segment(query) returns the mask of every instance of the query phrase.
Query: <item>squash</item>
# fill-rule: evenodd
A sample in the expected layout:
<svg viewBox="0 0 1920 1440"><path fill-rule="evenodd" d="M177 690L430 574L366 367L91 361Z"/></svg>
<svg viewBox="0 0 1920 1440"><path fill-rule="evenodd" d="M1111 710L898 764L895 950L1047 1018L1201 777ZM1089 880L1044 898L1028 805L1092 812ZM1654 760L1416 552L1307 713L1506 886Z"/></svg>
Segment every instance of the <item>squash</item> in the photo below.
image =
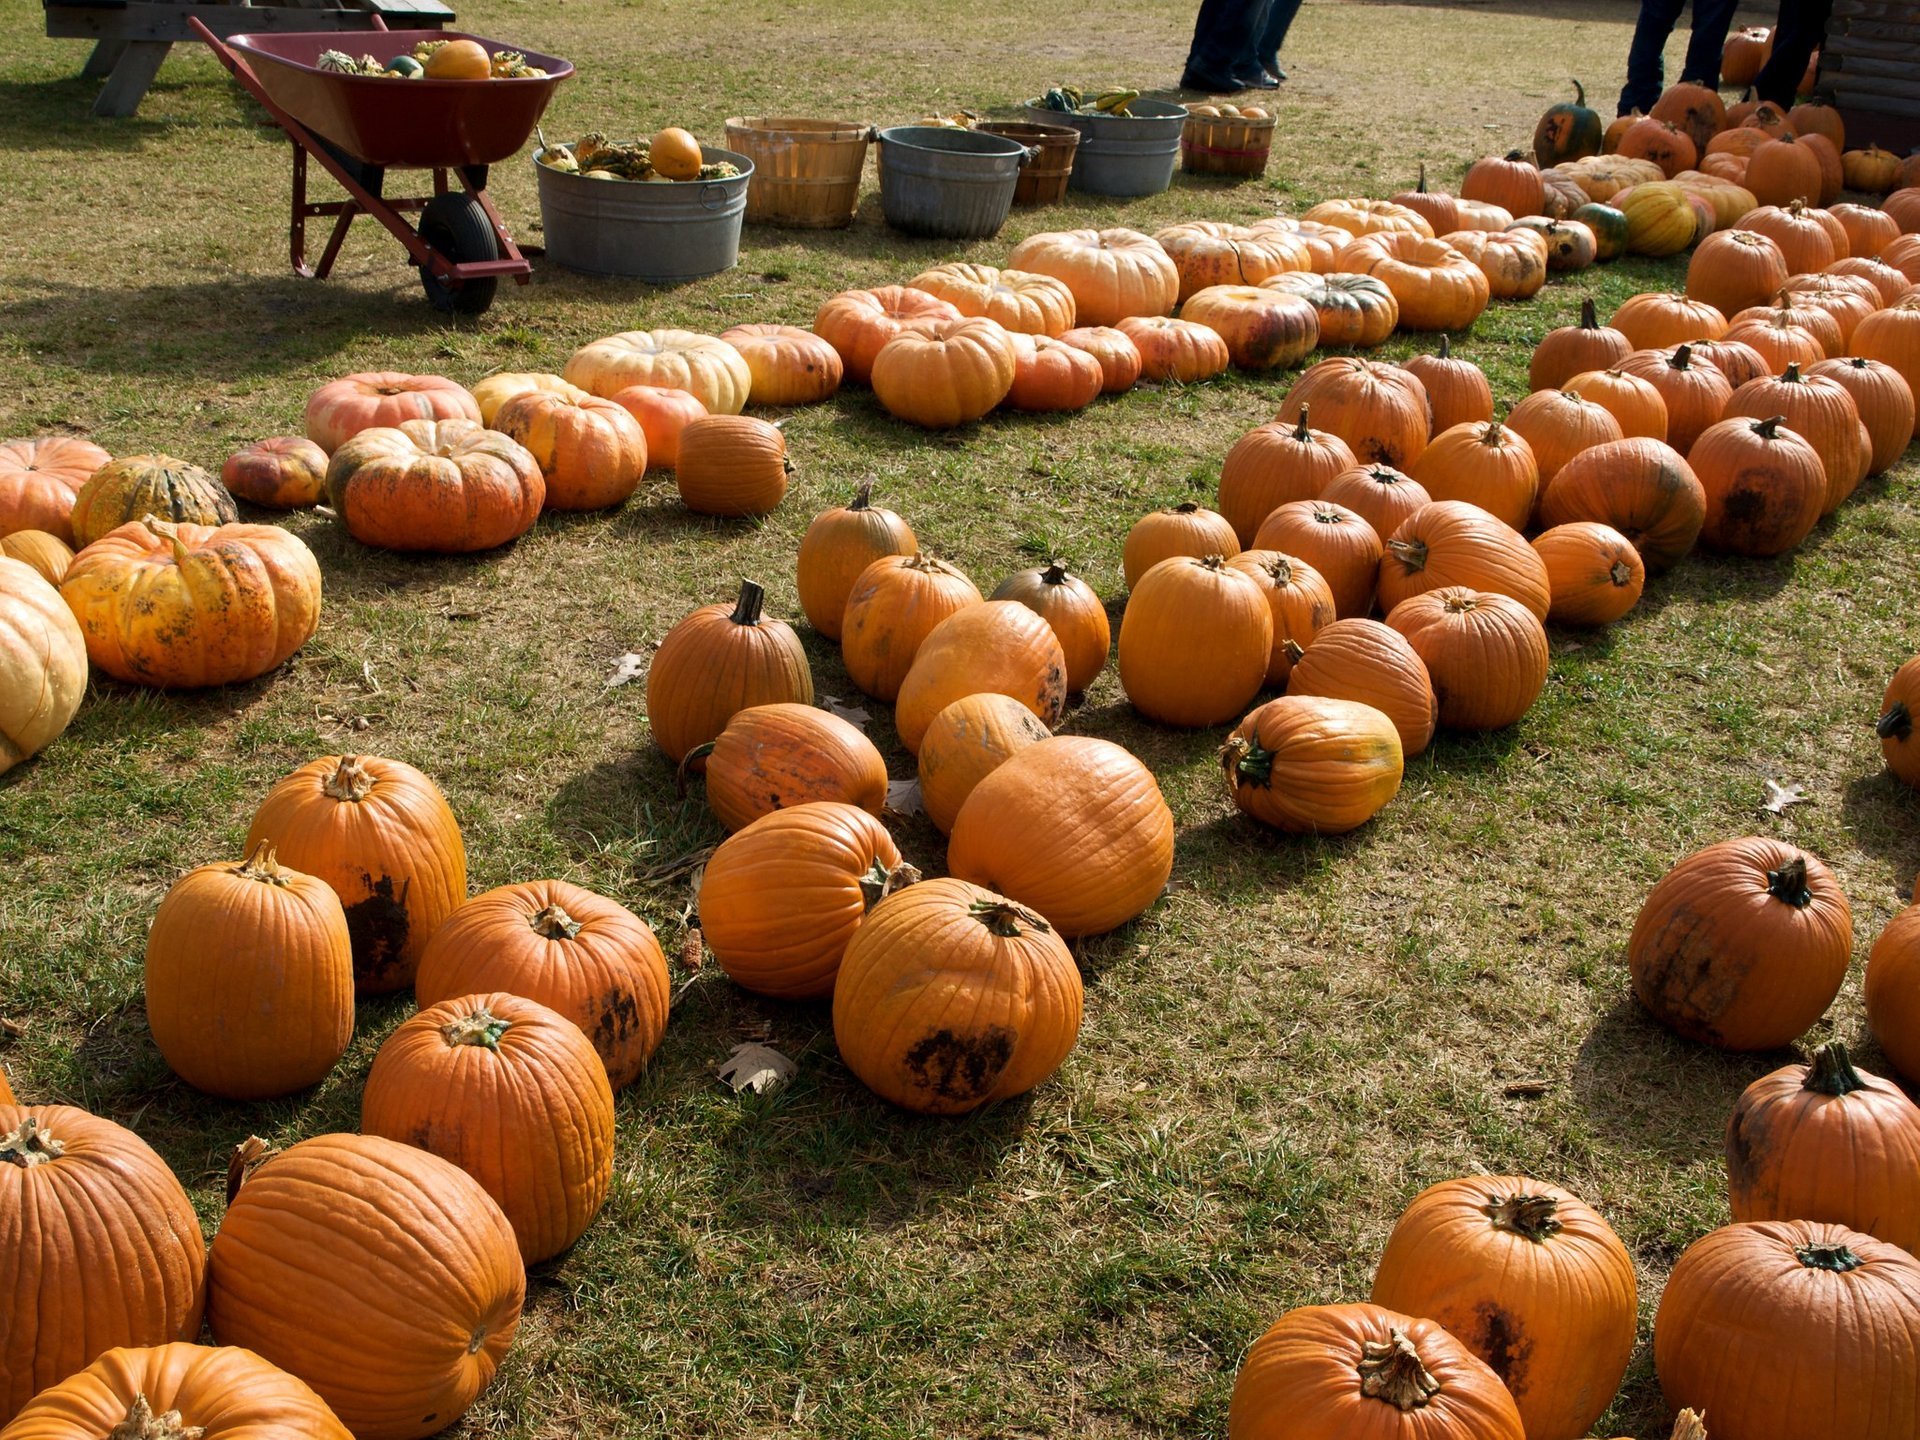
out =
<svg viewBox="0 0 1920 1440"><path fill-rule="evenodd" d="M1377 464L1352 469L1334 477L1321 492L1321 503L1346 508L1364 519L1384 543L1408 517L1431 502L1433 497L1423 485L1409 475L1391 467Z"/></svg>
<svg viewBox="0 0 1920 1440"><path fill-rule="evenodd" d="M861 572L849 593L841 626L841 656L850 681L863 693L889 704L896 699L921 643L939 623L958 610L983 599L974 583L956 568L931 555L915 554L877 558Z"/></svg>
<svg viewBox="0 0 1920 1440"><path fill-rule="evenodd" d="M33 530L22 530L0 536L0 557L24 564L56 590L73 564L74 552L66 544L50 532Z"/></svg>
<svg viewBox="0 0 1920 1440"><path fill-rule="evenodd" d="M1241 548L1235 531L1224 516L1194 502L1185 500L1178 505L1148 513L1131 527L1123 543L1122 560L1123 577L1131 590L1156 563L1176 557L1202 559L1212 554L1231 559Z"/></svg>
<svg viewBox="0 0 1920 1440"><path fill-rule="evenodd" d="M1017 355L1010 335L996 322L982 316L938 324L925 330L906 329L880 349L874 360L871 378L874 393L890 414L929 429L949 429L981 418L1005 399L1013 384Z"/></svg>
<svg viewBox="0 0 1920 1440"><path fill-rule="evenodd" d="M1010 332L1057 337L1073 327L1075 319L1075 297L1065 283L1054 276L961 262L951 262L930 268L908 282L910 286L947 300L964 316L986 316Z"/></svg>
<svg viewBox="0 0 1920 1440"><path fill-rule="evenodd" d="M1248 574L1231 568L1218 553L1202 558L1179 556L1161 561L1143 575L1129 597L1118 640L1118 673L1129 702L1144 716L1160 724L1196 728L1222 724L1240 714L1264 684L1273 646L1272 612L1263 590Z"/></svg>
<svg viewBox="0 0 1920 1440"><path fill-rule="evenodd" d="M1346 833L1365 823L1391 800L1400 787L1404 761L1399 735L1390 717L1370 706L1342 699L1288 695L1259 706L1240 721L1221 750L1220 761L1231 797L1242 813L1284 832L1329 835Z"/></svg>
<svg viewBox="0 0 1920 1440"><path fill-rule="evenodd" d="M783 500L793 468L781 428L758 418L734 415L713 415L690 421L680 432L675 478L682 501L695 513L724 517L748 517L768 514Z"/></svg>
<svg viewBox="0 0 1920 1440"><path fill-rule="evenodd" d="M1336 614L1342 618L1365 615L1371 609L1383 547L1382 537L1363 516L1335 501L1296 501L1277 507L1262 523L1254 542L1256 550L1280 552L1304 560L1324 578L1335 601Z"/></svg>
<svg viewBox="0 0 1920 1440"><path fill-rule="evenodd" d="M1537 166L1543 170L1552 165L1601 153L1604 125L1598 113L1586 106L1583 85L1574 80L1575 98L1572 103L1562 102L1549 108L1536 125L1532 147Z"/></svg>
<svg viewBox="0 0 1920 1440"><path fill-rule="evenodd" d="M1395 606L1387 615L1387 624L1402 634L1424 662L1432 679L1441 725L1462 730L1497 730L1517 722L1531 707L1545 683L1549 658L1545 632L1538 615L1510 596L1458 587L1445 587L1417 594Z"/></svg>
<svg viewBox="0 0 1920 1440"><path fill-rule="evenodd" d="M1125 332L1110 326L1084 326L1068 330L1059 337L1060 342L1091 355L1100 365L1103 377L1102 392L1108 394L1122 393L1132 388L1138 381L1142 372L1143 360L1138 348Z"/></svg>
<svg viewBox="0 0 1920 1440"><path fill-rule="evenodd" d="M1246 370L1267 370L1297 366L1320 342L1317 310L1304 299L1284 292L1244 285L1217 285L1196 292L1182 305L1182 321L1205 326L1221 336L1233 364Z"/></svg>
<svg viewBox="0 0 1920 1440"><path fill-rule="evenodd" d="M685 390L697 397L711 415L739 415L751 394L752 372L745 358L723 339L694 332L670 328L651 331L624 332L591 342L575 351L562 369L565 381L598 396L610 398L629 387L642 384Z"/></svg>
<svg viewBox="0 0 1920 1440"><path fill-rule="evenodd" d="M1016 601L1035 611L1047 622L1061 646L1065 662L1068 694L1082 694L1105 668L1111 644L1110 625L1103 602L1089 584L1068 572L1063 561L1056 558L1043 567L1019 572L1001 583L989 598L996 601Z"/></svg>
<svg viewBox="0 0 1920 1440"><path fill-rule="evenodd" d="M498 409L492 428L521 444L539 465L546 488L543 508L570 511L606 509L621 504L638 488L648 466L645 432L629 411L615 401L587 395L578 398L535 390L510 399Z"/></svg>
<svg viewBox="0 0 1920 1440"><path fill-rule="evenodd" d="M642 384L619 389L609 398L624 409L639 423L645 437L648 469L672 470L677 468L680 439L687 425L710 414L703 402L688 391Z"/></svg>
<svg viewBox="0 0 1920 1440"><path fill-rule="evenodd" d="M1427 395L1430 416L1429 439L1462 424L1472 422L1485 423L1493 420L1493 399L1489 381L1480 367L1470 360L1452 355L1450 338L1442 334L1434 353L1416 353L1400 363L1400 368L1418 378ZM1419 457L1414 457L1408 468L1419 465Z"/></svg>
<svg viewBox="0 0 1920 1440"><path fill-rule="evenodd" d="M1302 403L1292 423L1270 422L1247 432L1229 450L1220 468L1219 513L1229 522L1240 549L1249 546L1269 513L1288 502L1314 500L1334 477L1358 467L1359 462L1345 440L1330 432L1309 427L1310 406Z"/></svg>
<svg viewBox="0 0 1920 1440"><path fill-rule="evenodd" d="M229 492L200 468L166 455L134 455L105 463L78 489L70 516L75 548L85 548L115 529L152 515L163 521L210 526L238 523L238 511Z"/></svg>
<svg viewBox="0 0 1920 1440"><path fill-rule="evenodd" d="M519 443L474 421L407 420L395 428L378 427L362 430L334 450L327 473L328 500L350 534L363 544L404 552L469 553L505 545L531 529L546 501L546 485L537 460Z"/></svg>
<svg viewBox="0 0 1920 1440"><path fill-rule="evenodd" d="M749 403L757 405L796 406L822 402L836 393L844 376L844 363L836 348L812 331L780 324L744 324L724 330L718 338L734 347L746 361L750 374Z"/></svg>
<svg viewBox="0 0 1920 1440"><path fill-rule="evenodd" d="M1287 272L1262 282L1261 288L1301 298L1315 311L1319 346L1369 348L1383 344L1396 330L1400 316L1398 300L1384 282L1372 276L1340 273Z"/></svg>
<svg viewBox="0 0 1920 1440"><path fill-rule="evenodd" d="M1336 357L1318 362L1303 373L1290 387L1275 418L1280 424L1296 424L1310 406L1319 428L1344 440L1357 462L1379 462L1407 470L1429 441L1433 416L1424 384L1406 368L1349 357Z"/></svg>
<svg viewBox="0 0 1920 1440"><path fill-rule="evenodd" d="M1530 445L1519 433L1490 419L1460 423L1439 434L1414 464L1414 477L1433 500L1470 502L1517 531L1526 528L1539 490L1539 468Z"/></svg>
<svg viewBox="0 0 1920 1440"><path fill-rule="evenodd" d="M1438 705L1425 662L1398 632L1377 621L1364 618L1341 619L1321 629L1294 657L1288 681L1288 695L1323 696L1360 702L1388 716L1399 736L1404 757L1416 756L1426 749L1438 724Z"/></svg>
<svg viewBox="0 0 1920 1440"><path fill-rule="evenodd" d="M1799 435L1782 427L1781 416L1764 419L1733 418L1709 426L1689 450L1689 463L1704 488L1707 503L1701 541L1712 548L1747 556L1775 556L1796 548L1818 522L1829 486L1819 453Z"/></svg>
<svg viewBox="0 0 1920 1440"><path fill-rule="evenodd" d="M301 436L280 436L258 441L237 451L224 462L220 476L222 484L238 498L267 508L290 509L316 505L325 497L325 478L328 456L318 445Z"/></svg>
<svg viewBox="0 0 1920 1440"><path fill-rule="evenodd" d="M1312 257L1307 245L1297 235L1279 230L1256 230L1241 226L1207 221L1193 221L1175 225L1155 233L1154 238L1173 260L1179 272L1178 302L1183 305L1194 295L1212 286L1259 286L1269 278L1283 273L1312 272Z"/></svg>
<svg viewBox="0 0 1920 1440"><path fill-rule="evenodd" d="M44 749L67 729L85 697L88 675L88 653L85 635L61 595L23 562L0 555L0 775Z"/></svg>
<svg viewBox="0 0 1920 1440"><path fill-rule="evenodd" d="M43 530L70 545L76 543L70 520L77 495L92 475L112 458L105 450L89 441L71 436L0 442L0 535L27 530Z"/></svg>
<svg viewBox="0 0 1920 1440"><path fill-rule="evenodd" d="M1389 615L1403 602L1429 591L1450 587L1488 592L1513 598L1543 622L1550 604L1547 576L1542 562L1518 531L1480 507L1459 499L1432 502L1409 516L1388 538L1381 562L1377 593L1382 610Z"/></svg>
<svg viewBox="0 0 1920 1440"><path fill-rule="evenodd" d="M1076 324L1083 326L1115 326L1123 317L1169 315L1177 302L1180 285L1179 269L1163 247L1151 236L1125 228L1038 233L1017 244L1007 258L1009 268L1049 275L1063 282L1074 296Z"/></svg>
<svg viewBox="0 0 1920 1440"><path fill-rule="evenodd" d="M1741 228L1716 232L1701 242L1688 263L1686 290L1688 297L1709 303L1729 318L1745 308L1765 302L1786 284L1788 276L1787 262L1778 244L1767 235L1751 229Z"/></svg>
<svg viewBox="0 0 1920 1440"><path fill-rule="evenodd" d="M946 299L906 286L883 286L870 290L842 291L823 303L816 315L813 330L841 355L845 378L861 384L869 383L874 359L886 344L908 329L924 332L939 324L962 318L959 310Z"/></svg>
<svg viewBox="0 0 1920 1440"><path fill-rule="evenodd" d="M1648 572L1657 573L1673 566L1692 549L1705 522L1706 498L1704 488L1682 456L1664 443L1645 438L1610 441L1584 450L1567 462L1542 489L1539 522L1549 528L1574 521L1592 521L1610 525L1634 543Z"/></svg>
<svg viewBox="0 0 1920 1440"><path fill-rule="evenodd" d="M812 703L814 693L809 662L797 636L786 622L764 616L764 590L754 581L743 581L736 602L700 606L672 628L660 643L648 670L646 702L650 734L671 761L679 763L698 747L715 739L735 714L751 706L783 702ZM688 762L698 771L704 762Z"/></svg>
<svg viewBox="0 0 1920 1440"><path fill-rule="evenodd" d="M446 377L395 372L360 372L324 384L312 391L305 406L305 436L331 456L348 440L368 428L396 428L408 421L469 420L479 424L483 419L480 407L472 393Z"/></svg>
<svg viewBox="0 0 1920 1440"><path fill-rule="evenodd" d="M1546 530L1531 542L1547 571L1550 596L1548 620L1556 624L1586 626L1611 623L1632 609L1644 591L1645 569L1639 553L1628 540L1612 527L1595 522L1569 522Z"/></svg>
<svg viewBox="0 0 1920 1440"><path fill-rule="evenodd" d="M1226 341L1216 330L1197 321L1159 316L1123 317L1114 324L1132 339L1142 356L1142 378L1148 382L1190 384L1216 377L1227 369L1232 359Z"/></svg>
<svg viewBox="0 0 1920 1440"><path fill-rule="evenodd" d="M745 708L732 716L716 739L688 754L703 761L708 807L730 833L767 814L809 801L836 801L852 804L878 817L886 801L887 777L883 758L867 736L849 722L819 706L790 702L779 702Z"/></svg>

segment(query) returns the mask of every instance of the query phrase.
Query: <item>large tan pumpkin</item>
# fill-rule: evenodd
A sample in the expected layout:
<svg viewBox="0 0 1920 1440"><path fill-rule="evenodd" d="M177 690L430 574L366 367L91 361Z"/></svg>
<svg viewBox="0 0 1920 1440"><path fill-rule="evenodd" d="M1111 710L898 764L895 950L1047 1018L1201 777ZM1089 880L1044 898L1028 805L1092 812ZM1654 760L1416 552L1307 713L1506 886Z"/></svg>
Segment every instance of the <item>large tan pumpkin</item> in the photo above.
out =
<svg viewBox="0 0 1920 1440"><path fill-rule="evenodd" d="M41 750L64 731L76 713L87 689L88 665L84 636L60 594L25 563L0 556L0 774Z"/></svg>
<svg viewBox="0 0 1920 1440"><path fill-rule="evenodd" d="M688 391L700 399L710 413L736 415L742 412L752 389L752 372L745 358L730 344L717 337L671 328L648 331L624 332L586 344L571 356L562 370L565 380L595 395L610 398L628 387L642 384Z"/></svg>
<svg viewBox="0 0 1920 1440"><path fill-rule="evenodd" d="M1124 317L1168 315L1173 310L1180 288L1180 271L1165 249L1152 236L1124 228L1039 233L1018 244L1007 259L1009 268L1052 276L1064 283L1074 296L1076 323L1081 326L1111 326Z"/></svg>

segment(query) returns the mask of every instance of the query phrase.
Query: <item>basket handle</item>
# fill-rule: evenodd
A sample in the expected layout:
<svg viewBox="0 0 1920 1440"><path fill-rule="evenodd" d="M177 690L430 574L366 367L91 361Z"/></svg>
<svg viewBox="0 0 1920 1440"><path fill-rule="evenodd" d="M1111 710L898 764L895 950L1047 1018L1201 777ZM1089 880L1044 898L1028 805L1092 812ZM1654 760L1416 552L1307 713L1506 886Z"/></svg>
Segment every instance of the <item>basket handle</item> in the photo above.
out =
<svg viewBox="0 0 1920 1440"><path fill-rule="evenodd" d="M1025 169L1040 157L1041 152L1038 146L1022 146L1017 168Z"/></svg>

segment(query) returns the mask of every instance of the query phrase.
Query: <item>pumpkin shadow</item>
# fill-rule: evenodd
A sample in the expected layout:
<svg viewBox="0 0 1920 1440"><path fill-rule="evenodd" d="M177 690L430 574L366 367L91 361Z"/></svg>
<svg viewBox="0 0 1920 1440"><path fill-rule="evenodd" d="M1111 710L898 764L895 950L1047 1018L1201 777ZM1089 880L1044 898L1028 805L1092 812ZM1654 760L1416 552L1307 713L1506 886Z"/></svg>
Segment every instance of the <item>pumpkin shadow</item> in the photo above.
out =
<svg viewBox="0 0 1920 1440"><path fill-rule="evenodd" d="M1920 794L1883 767L1873 773L1854 777L1843 789L1841 807L1848 837L1854 846L1882 863L1889 888L1903 903L1913 898L1916 871L1920 871Z"/></svg>

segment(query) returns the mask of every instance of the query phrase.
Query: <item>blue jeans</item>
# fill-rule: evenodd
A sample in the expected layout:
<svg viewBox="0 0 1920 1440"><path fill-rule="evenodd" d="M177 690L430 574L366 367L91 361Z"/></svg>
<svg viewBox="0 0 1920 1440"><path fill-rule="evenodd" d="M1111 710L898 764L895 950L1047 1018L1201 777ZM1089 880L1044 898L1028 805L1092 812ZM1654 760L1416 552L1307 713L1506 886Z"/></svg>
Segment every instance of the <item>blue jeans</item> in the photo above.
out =
<svg viewBox="0 0 1920 1440"><path fill-rule="evenodd" d="M1833 0L1782 0L1777 20L1773 53L1755 80L1755 92L1758 97L1786 109L1792 106L1797 88L1814 51L1823 44Z"/></svg>
<svg viewBox="0 0 1920 1440"><path fill-rule="evenodd" d="M1627 114L1633 110L1650 111L1664 88L1664 47L1688 0L1642 0L1627 62L1627 82L1620 95L1617 114ZM1737 0L1692 0L1692 31L1680 79L1717 89L1724 43L1737 7Z"/></svg>
<svg viewBox="0 0 1920 1440"><path fill-rule="evenodd" d="M1259 17L1262 0L1202 0L1196 20L1192 42L1186 64L1188 70L1199 76L1218 81L1230 81L1242 72L1242 56L1250 44L1254 26Z"/></svg>
<svg viewBox="0 0 1920 1440"><path fill-rule="evenodd" d="M1288 31L1302 4L1302 0L1260 0L1248 46L1242 54L1236 67L1235 75L1256 76L1258 69L1276 71L1280 68L1278 57Z"/></svg>

